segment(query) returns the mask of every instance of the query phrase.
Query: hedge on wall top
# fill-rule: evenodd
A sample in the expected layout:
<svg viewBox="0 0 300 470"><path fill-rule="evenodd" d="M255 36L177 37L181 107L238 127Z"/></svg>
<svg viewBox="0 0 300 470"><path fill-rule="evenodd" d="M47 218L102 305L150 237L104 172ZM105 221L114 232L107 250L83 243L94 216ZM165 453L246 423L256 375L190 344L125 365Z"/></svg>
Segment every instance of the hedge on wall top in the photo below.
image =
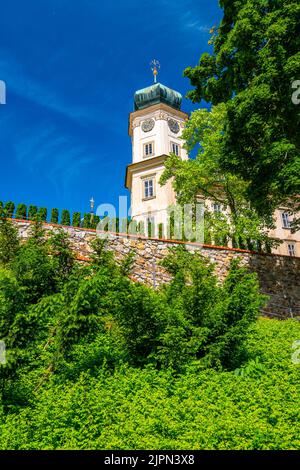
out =
<svg viewBox="0 0 300 470"><path fill-rule="evenodd" d="M8 218L9 217L13 217L14 212L15 208L15 204L11 201L10 201L5 204L5 210Z"/></svg>
<svg viewBox="0 0 300 470"><path fill-rule="evenodd" d="M66 226L70 226L70 212L68 210L64 209L63 211L62 209L61 224Z"/></svg>
<svg viewBox="0 0 300 470"><path fill-rule="evenodd" d="M80 212L74 212L72 216L72 226L75 227L80 227L81 225L81 216Z"/></svg>
<svg viewBox="0 0 300 470"><path fill-rule="evenodd" d="M100 217L96 215L93 215L91 218L90 227L94 229L97 229L97 227L100 221Z"/></svg>
<svg viewBox="0 0 300 470"><path fill-rule="evenodd" d="M90 213L86 213L84 214L83 223L83 227L86 228L91 228L91 215Z"/></svg>
<svg viewBox="0 0 300 470"><path fill-rule="evenodd" d="M38 212L37 206L33 205L30 205L28 211L28 219L31 220L35 220L37 216L37 210Z"/></svg>
<svg viewBox="0 0 300 470"><path fill-rule="evenodd" d="M15 217L18 219L26 220L27 218L27 206L25 204L21 203L17 206Z"/></svg>
<svg viewBox="0 0 300 470"><path fill-rule="evenodd" d="M57 208L53 208L51 211L51 220L50 218L51 223L58 224L59 212Z"/></svg>
<svg viewBox="0 0 300 470"><path fill-rule="evenodd" d="M43 208L39 208L38 212L38 216L41 221L46 221L47 219L47 208L41 207Z"/></svg>

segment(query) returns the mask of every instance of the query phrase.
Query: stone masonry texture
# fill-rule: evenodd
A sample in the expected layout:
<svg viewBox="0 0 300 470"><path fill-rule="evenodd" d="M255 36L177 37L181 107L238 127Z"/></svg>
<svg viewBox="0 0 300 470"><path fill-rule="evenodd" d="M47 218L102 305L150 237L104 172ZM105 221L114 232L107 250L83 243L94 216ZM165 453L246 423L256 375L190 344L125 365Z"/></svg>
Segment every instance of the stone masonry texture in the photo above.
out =
<svg viewBox="0 0 300 470"><path fill-rule="evenodd" d="M281 255L263 254L243 250L190 243L186 243L186 248L191 252L199 252L215 264L215 271L221 283L226 276L231 260L235 258L241 259L241 264L248 267L252 271L257 272L261 292L269 295L270 299L268 304L262 313L277 318L300 317L300 258ZM175 247L183 243L175 241L152 239L135 235L127 236L123 234L109 233L107 248L113 251L117 261L121 259L132 250L136 253L131 276L132 280L146 284L153 287L157 287L163 283L170 281L170 276L159 263L166 256L170 247ZM63 228L69 235L72 247L79 261L88 262L92 250L89 243L96 237L96 230L70 227L62 227L57 225L45 223L44 227L47 233ZM27 221L13 220L18 228L21 238L26 239L30 233L31 222Z"/></svg>

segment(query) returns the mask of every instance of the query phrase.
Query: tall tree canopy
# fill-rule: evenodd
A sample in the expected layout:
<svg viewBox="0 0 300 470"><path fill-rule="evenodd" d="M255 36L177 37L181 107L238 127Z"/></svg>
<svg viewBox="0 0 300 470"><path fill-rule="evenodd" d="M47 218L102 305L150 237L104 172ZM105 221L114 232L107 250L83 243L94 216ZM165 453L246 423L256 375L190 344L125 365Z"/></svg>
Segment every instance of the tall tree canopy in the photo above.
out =
<svg viewBox="0 0 300 470"><path fill-rule="evenodd" d="M230 240L241 247L254 248L253 242L258 243L257 249L261 249L261 244L267 244L268 250L271 244L276 244L277 240L271 240L268 236L268 229L273 228L273 219L267 216L263 217L258 215L253 209L247 198L248 183L238 176L224 170L219 163L224 151L224 128L227 116L225 104L219 104L210 110L200 109L193 112L185 127L182 137L185 142L184 146L189 153L197 148L197 155L195 159L184 160L172 153L165 162L165 169L160 180L160 184L165 184L168 179L173 178L173 186L177 195L178 204L192 203L197 202L200 196L204 198L206 207L205 214L205 241L209 243L226 244ZM211 210L215 205L220 209L216 211Z"/></svg>
<svg viewBox="0 0 300 470"><path fill-rule="evenodd" d="M214 49L213 54L203 53L198 66L187 68L184 73L195 88L187 94L193 102L199 102L203 99L213 104L226 103L227 115L224 137L224 151L219 159L223 169L241 177L248 182L247 195L260 214L271 213L277 205L290 201L293 210L299 209L300 177L300 160L299 156L300 140L300 124L299 107L292 102L293 82L300 78L300 5L298 0L220 0L220 4L224 11L224 16L218 28L213 29L213 35L210 42Z"/></svg>

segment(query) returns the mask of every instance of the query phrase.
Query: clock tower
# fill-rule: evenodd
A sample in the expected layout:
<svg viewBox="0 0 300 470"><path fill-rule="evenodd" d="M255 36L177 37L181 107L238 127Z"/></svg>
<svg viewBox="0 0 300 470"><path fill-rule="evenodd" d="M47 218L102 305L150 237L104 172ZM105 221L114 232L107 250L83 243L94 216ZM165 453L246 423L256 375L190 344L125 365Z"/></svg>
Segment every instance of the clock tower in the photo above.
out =
<svg viewBox="0 0 300 470"><path fill-rule="evenodd" d="M170 179L165 185L161 186L159 181L164 169L164 163L170 153L174 153L184 160L188 159L187 153L183 146L183 141L181 137L188 115L181 110L182 98L181 94L159 83L154 83L152 86L136 91L134 98L134 111L129 114L129 133L132 143L132 163L127 166L125 185L131 194L131 217L138 222L143 222L145 227L150 221L153 228L162 223L166 228L168 221L168 208L176 203L176 196Z"/></svg>

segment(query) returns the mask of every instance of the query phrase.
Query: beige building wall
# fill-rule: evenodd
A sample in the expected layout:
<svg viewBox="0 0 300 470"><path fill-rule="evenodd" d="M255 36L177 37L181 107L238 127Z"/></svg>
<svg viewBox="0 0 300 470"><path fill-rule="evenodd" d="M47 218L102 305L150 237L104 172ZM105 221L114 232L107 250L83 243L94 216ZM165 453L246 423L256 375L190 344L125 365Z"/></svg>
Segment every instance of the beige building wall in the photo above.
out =
<svg viewBox="0 0 300 470"><path fill-rule="evenodd" d="M293 233L289 225L293 220L293 216L288 214L287 209L280 208L274 212L274 224L277 227L269 232L270 237L279 239L283 242L277 247L272 249L272 253L282 255L287 255L300 257L300 231ZM213 210L213 201L209 199L205 199L205 209L212 212ZM229 214L228 209L224 209L224 205L221 204L222 212L224 215ZM200 195L199 200L204 200ZM300 217L300 213L296 216Z"/></svg>
<svg viewBox="0 0 300 470"><path fill-rule="evenodd" d="M172 144L177 144L179 150L178 154L184 161L189 158L187 153L183 146L182 133L188 118L187 114L164 103L157 103L129 114L129 132L132 142L132 162L127 168L125 185L131 194L131 219L147 224L150 219L156 226L163 222L165 229L168 223L168 208L176 203L176 196L170 179L164 186L160 186L159 181L164 169L164 162L168 155L173 151ZM270 236L283 241L278 247L273 249L273 253L300 257L300 231L293 233L286 220L286 210L282 208L275 211L274 218L276 228L270 232ZM151 180L153 194L146 196L144 180ZM206 200L205 204L208 210L212 210L212 201ZM151 155L146 155L145 146L151 144ZM177 126L173 133L170 121ZM288 216L289 221L292 221L292 217Z"/></svg>
<svg viewBox="0 0 300 470"><path fill-rule="evenodd" d="M159 103L148 107L145 109L136 111L130 114L129 119L129 131L132 141L132 164L127 167L125 186L130 190L131 196L131 217L138 222L144 222L146 226L149 219L156 225L163 223L165 228L168 221L168 208L176 203L176 196L170 179L164 186L160 186L159 181L164 169L164 162L167 157L173 150L173 143L178 146L178 154L182 159L187 160L189 156L183 146L184 143L181 137L188 115L163 103ZM145 193L145 180L152 180L153 193L149 197ZM145 150L145 145L151 144L152 154L147 156ZM150 130L143 130L143 123L148 123L150 119ZM175 132L172 131L172 124L170 127L170 119L173 124L176 123Z"/></svg>
<svg viewBox="0 0 300 470"><path fill-rule="evenodd" d="M164 166L161 165L154 168L153 170L149 169L139 171L134 174L132 180L132 210L131 217L138 221L144 221L149 217L154 217L155 224L167 223L167 209L176 202L176 196L170 180L162 187L159 184L159 180L164 170ZM144 185L143 187L144 179L154 178L154 197L144 198Z"/></svg>
<svg viewBox="0 0 300 470"><path fill-rule="evenodd" d="M171 143L174 142L180 147L180 155L182 159L188 159L188 155L185 149L182 148L184 142L182 141L181 136L187 118L186 114L176 110L164 104L157 104L143 110L137 111L131 114L130 119L130 130L132 141L132 162L135 163L145 160L147 157L144 156L144 145L147 143L153 143L154 153L150 158L154 156L167 155L171 153ZM142 123L148 120L153 120L154 126L152 130L147 132L143 132ZM175 120L179 125L179 132L177 133L171 131L167 121L171 119Z"/></svg>
<svg viewBox="0 0 300 470"><path fill-rule="evenodd" d="M290 216L285 208L281 208L275 211L274 218L276 229L270 231L270 236L282 240L282 243L278 247L273 249L273 252L277 254L295 256L300 256L300 231L293 233L292 232L291 228L287 227L286 220L287 216L290 223L293 219L293 216ZM300 214L297 215L300 217Z"/></svg>

